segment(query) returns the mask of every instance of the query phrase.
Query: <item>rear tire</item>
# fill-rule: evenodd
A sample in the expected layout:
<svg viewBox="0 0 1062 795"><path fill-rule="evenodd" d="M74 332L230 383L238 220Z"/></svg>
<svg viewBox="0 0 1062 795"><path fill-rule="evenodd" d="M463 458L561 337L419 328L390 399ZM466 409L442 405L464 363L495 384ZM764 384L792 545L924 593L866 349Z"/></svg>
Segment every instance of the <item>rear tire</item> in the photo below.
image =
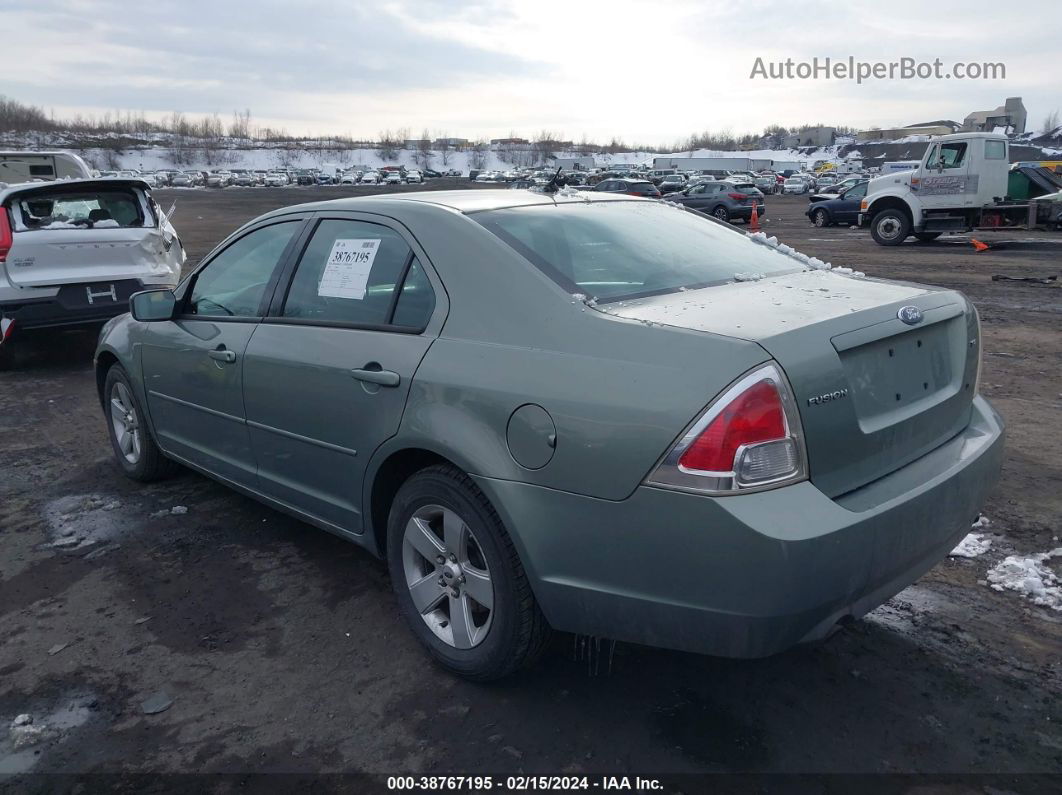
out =
<svg viewBox="0 0 1062 795"><path fill-rule="evenodd" d="M178 468L176 462L166 458L155 442L146 421L146 415L137 398L127 373L120 365L115 364L107 372L104 388L104 411L113 452L119 466L127 477L138 482L152 482L172 475Z"/></svg>
<svg viewBox="0 0 1062 795"><path fill-rule="evenodd" d="M713 209L712 214L716 219L725 222L730 222L730 214L728 210L725 206L721 205Z"/></svg>
<svg viewBox="0 0 1062 795"><path fill-rule="evenodd" d="M941 236L942 232L921 232L915 233L915 237L921 242L932 242Z"/></svg>
<svg viewBox="0 0 1062 795"><path fill-rule="evenodd" d="M875 215L871 223L871 233L875 242L883 246L894 246L902 244L911 233L911 222L906 213L897 209L885 209Z"/></svg>
<svg viewBox="0 0 1062 795"><path fill-rule="evenodd" d="M830 220L827 211L823 209L817 209L812 214L812 221L815 227L823 228L830 225Z"/></svg>
<svg viewBox="0 0 1062 795"><path fill-rule="evenodd" d="M387 555L390 574L400 610L415 635L435 661L452 673L477 681L497 680L533 663L543 652L551 630L538 606L513 543L496 511L471 479L452 465L435 465L414 474L398 490L389 513Z"/></svg>

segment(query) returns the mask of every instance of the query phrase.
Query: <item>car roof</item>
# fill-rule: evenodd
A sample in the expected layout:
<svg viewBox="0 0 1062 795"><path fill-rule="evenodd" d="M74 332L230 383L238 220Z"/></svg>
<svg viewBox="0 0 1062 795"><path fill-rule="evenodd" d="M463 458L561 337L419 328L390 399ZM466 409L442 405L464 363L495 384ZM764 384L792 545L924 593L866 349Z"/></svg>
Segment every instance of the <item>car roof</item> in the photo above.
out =
<svg viewBox="0 0 1062 795"><path fill-rule="evenodd" d="M630 201L631 197L581 191L560 191L554 194L512 191L507 189L475 189L440 191L419 191L406 193L344 198L315 202L279 209L268 215L287 213L296 208L300 211L340 210L355 211L371 211L398 210L409 203L433 205L462 213L467 213L506 208L541 205L574 204L591 202Z"/></svg>

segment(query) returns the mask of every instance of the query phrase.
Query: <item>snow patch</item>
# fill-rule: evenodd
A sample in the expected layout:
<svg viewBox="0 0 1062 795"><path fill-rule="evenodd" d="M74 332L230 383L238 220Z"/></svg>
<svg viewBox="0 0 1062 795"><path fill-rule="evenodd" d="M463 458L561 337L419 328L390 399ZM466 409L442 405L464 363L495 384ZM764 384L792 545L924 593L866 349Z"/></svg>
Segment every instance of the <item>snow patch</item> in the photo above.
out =
<svg viewBox="0 0 1062 795"><path fill-rule="evenodd" d="M67 739L69 732L88 722L97 706L97 699L91 694L81 693L66 698L50 712L36 717L30 712L19 714L10 722L6 738L0 728L0 777L30 772L44 756L37 746L45 742L61 742Z"/></svg>
<svg viewBox="0 0 1062 795"><path fill-rule="evenodd" d="M1057 575L1045 563L1052 558L1062 558L1062 546L1047 552L1025 556L1017 555L1009 556L987 572L987 579L992 589L999 591L1010 590L1018 593L1036 604L1058 611L1062 611L1062 586Z"/></svg>
<svg viewBox="0 0 1062 795"><path fill-rule="evenodd" d="M987 538L982 534L976 533L970 533L948 554L952 557L975 558L987 552L991 547L991 540Z"/></svg>
<svg viewBox="0 0 1062 795"><path fill-rule="evenodd" d="M121 502L100 494L68 495L47 503L43 510L50 542L45 545L52 548L78 549L94 544L109 541L124 534L133 528L134 524L130 518L116 510L122 506Z"/></svg>

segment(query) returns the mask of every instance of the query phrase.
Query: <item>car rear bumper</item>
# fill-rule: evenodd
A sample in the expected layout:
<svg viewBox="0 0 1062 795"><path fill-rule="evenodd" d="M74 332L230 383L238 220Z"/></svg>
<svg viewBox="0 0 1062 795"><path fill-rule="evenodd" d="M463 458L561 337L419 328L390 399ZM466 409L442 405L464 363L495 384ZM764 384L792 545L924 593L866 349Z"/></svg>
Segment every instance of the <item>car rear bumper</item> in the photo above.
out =
<svg viewBox="0 0 1062 795"><path fill-rule="evenodd" d="M730 210L730 216L732 219L747 220L751 219L752 211L752 206L741 205ZM757 213L758 217L762 217L766 211L766 204L761 202L757 204Z"/></svg>
<svg viewBox="0 0 1062 795"><path fill-rule="evenodd" d="M145 288L143 282L133 279L102 283L76 284L63 285L54 296L0 302L0 317L13 320L15 330L84 325L102 322L129 311L129 296Z"/></svg>
<svg viewBox="0 0 1062 795"><path fill-rule="evenodd" d="M1001 468L1004 432L1001 419L985 400L976 398L971 424L959 435L916 462L835 501L808 482L755 494L714 498L642 486L624 501L606 501L510 481L476 478L510 529L545 615L555 629L722 656L747 658L771 655L800 642L826 637L842 620L861 617L920 577L946 555L968 531Z"/></svg>

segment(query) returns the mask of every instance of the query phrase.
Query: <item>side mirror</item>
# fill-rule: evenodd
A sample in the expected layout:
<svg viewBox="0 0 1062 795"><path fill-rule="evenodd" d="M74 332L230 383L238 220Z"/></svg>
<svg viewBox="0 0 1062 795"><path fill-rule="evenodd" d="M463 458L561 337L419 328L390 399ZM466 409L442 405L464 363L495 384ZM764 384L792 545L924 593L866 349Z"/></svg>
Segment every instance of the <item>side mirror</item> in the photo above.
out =
<svg viewBox="0 0 1062 795"><path fill-rule="evenodd" d="M147 322L171 320L175 314L176 300L173 291L166 289L137 292L130 297L130 310L133 317L136 321Z"/></svg>

